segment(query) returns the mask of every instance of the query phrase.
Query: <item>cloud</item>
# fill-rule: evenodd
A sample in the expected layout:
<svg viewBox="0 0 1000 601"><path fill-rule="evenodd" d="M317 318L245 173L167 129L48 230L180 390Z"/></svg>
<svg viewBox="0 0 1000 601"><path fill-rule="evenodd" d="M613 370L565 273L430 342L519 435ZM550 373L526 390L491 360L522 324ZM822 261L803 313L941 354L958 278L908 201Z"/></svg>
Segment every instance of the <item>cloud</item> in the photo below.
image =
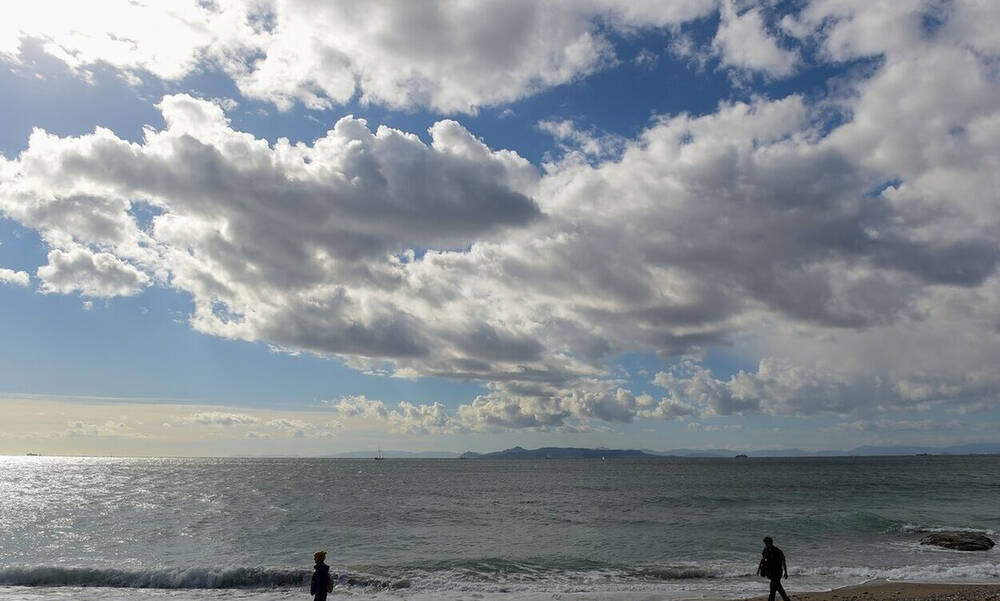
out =
<svg viewBox="0 0 1000 601"><path fill-rule="evenodd" d="M587 131L580 128L571 120L542 120L537 123L537 127L542 131L552 136L559 144L564 153L574 153L590 159L605 159L619 155L626 145L626 140L620 136L593 131ZM572 154L562 160L574 160Z"/></svg>
<svg viewBox="0 0 1000 601"><path fill-rule="evenodd" d="M786 415L847 414L866 399L856 397L858 385L846 376L831 369L810 368L787 361L768 358L761 360L756 372L740 371L727 379L716 379L710 371L690 360L679 362L671 372L658 372L652 382L670 393L664 400L670 407L690 407L692 414L707 416L720 415L725 416L761 413Z"/></svg>
<svg viewBox="0 0 1000 601"><path fill-rule="evenodd" d="M54 248L39 274L46 292L73 292L102 297L133 294L155 279L193 293L198 308L191 321L199 330L229 337L270 339L278 345L322 352L380 356L424 356L431 341L420 332L415 317L364 290L399 289L402 264L395 255L413 248L462 247L509 227L523 225L541 217L536 203L526 195L537 181L537 170L513 152L493 152L454 121L442 121L431 127L431 147L410 134L386 128L370 131L363 120L345 117L311 146L280 141L273 146L230 128L219 106L181 94L165 97L160 106L168 127L160 132L149 130L144 144L131 144L100 128L86 137L60 139L37 130L17 163L16 176L0 184L0 210L39 231ZM483 346L520 343L479 326L455 344ZM140 198L160 209L149 231L140 230L132 215L130 198Z"/></svg>
<svg viewBox="0 0 1000 601"><path fill-rule="evenodd" d="M256 447L256 452L301 454L317 456L364 447L367 436L383 427L351 432L345 429L330 411L322 408L240 408L172 403L163 399L111 398L52 398L45 395L28 395L23 398L12 398L0 396L6 419L0 430L0 450L9 454L24 453L23 441L37 441L37 451L47 454L81 454L182 455L223 453L244 454ZM261 440L261 446L246 447L246 440Z"/></svg>
<svg viewBox="0 0 1000 601"><path fill-rule="evenodd" d="M739 424L706 424L698 422L691 422L686 425L687 431L696 432L739 432L744 428Z"/></svg>
<svg viewBox="0 0 1000 601"><path fill-rule="evenodd" d="M266 426L282 430L306 430L314 428L315 424L296 419L284 418L276 418L265 423Z"/></svg>
<svg viewBox="0 0 1000 601"><path fill-rule="evenodd" d="M370 400L363 395L344 397L326 404L343 418L361 418L387 424L391 431L408 434L444 433L462 431L462 426L446 413L444 405L440 403L424 404L415 404L404 401L397 403L393 409L380 400Z"/></svg>
<svg viewBox="0 0 1000 601"><path fill-rule="evenodd" d="M129 425L126 420L109 420L101 424L95 424L89 423L79 420L72 420L68 422L68 428L56 436L61 437L104 437L145 439L151 437L146 433L134 431Z"/></svg>
<svg viewBox="0 0 1000 601"><path fill-rule="evenodd" d="M792 74L799 60L796 52L784 49L779 46L774 36L768 33L761 11L757 8L751 8L740 13L732 0L723 0L720 9L720 24L712 43L712 48L719 56L723 66L762 72L773 77L785 77Z"/></svg>
<svg viewBox="0 0 1000 601"><path fill-rule="evenodd" d="M836 432L905 432L909 431L924 432L937 432L963 430L967 428L966 424L956 421L947 422L937 419L913 420L877 419L873 420L858 420L850 422L843 422L835 425L830 430Z"/></svg>
<svg viewBox="0 0 1000 601"><path fill-rule="evenodd" d="M559 389L547 385L533 386L523 384L491 385L493 389L489 394L480 395L468 403L460 404L454 412L448 412L442 403L422 404L400 402L393 408L381 401L368 399L364 396L344 397L327 404L342 417L350 419L364 419L387 424L393 431L410 434L487 432L526 428L575 432L586 430L589 421L631 422L644 407L652 407L656 401L648 395L637 395L610 382L595 379L587 382L575 382L573 388Z"/></svg>
<svg viewBox="0 0 1000 601"><path fill-rule="evenodd" d="M30 277L28 273L23 271L17 271L6 268L0 268L0 284L10 284L23 287L27 287L30 283Z"/></svg>
<svg viewBox="0 0 1000 601"><path fill-rule="evenodd" d="M590 422L599 421L626 423L633 421L644 407L652 406L655 402L649 395L637 395L623 386L623 382L613 379L579 378L566 385L543 382L528 382L512 381L490 383L490 393L476 397L469 403L459 406L457 412L459 421L470 431L491 431L507 429L531 428L542 430L580 431Z"/></svg>
<svg viewBox="0 0 1000 601"><path fill-rule="evenodd" d="M545 429L561 427L570 413L560 408L556 403L547 402L549 399L521 398L514 396L494 395L478 397L468 404L463 404L458 410L461 421L470 425L471 429L481 431L530 428Z"/></svg>
<svg viewBox="0 0 1000 601"><path fill-rule="evenodd" d="M78 292L85 296L106 298L116 296L133 296L150 284L151 280L148 275L111 253L103 252L96 252L81 246L75 246L65 251L57 249L48 252L48 264L39 268L37 274L42 283L40 290L45 293L69 293Z"/></svg>
<svg viewBox="0 0 1000 601"><path fill-rule="evenodd" d="M203 411L179 418L175 422L180 423L207 425L222 427L227 427L257 424L260 422L260 418L244 413L234 413L222 411Z"/></svg>
<svg viewBox="0 0 1000 601"><path fill-rule="evenodd" d="M20 7L0 27L0 55L6 55L8 60L17 61L23 44L30 41L38 43L45 52L62 61L70 68L85 76L98 64L106 64L119 69L133 78L147 72L161 79L178 80L195 69L202 63L204 49L220 44L225 45L252 36L253 32L242 10L213 10L209 7L192 2L160 3L114 2L100 15L84 6L44 0L37 3Z"/></svg>
<svg viewBox="0 0 1000 601"><path fill-rule="evenodd" d="M333 432L341 426L338 422L332 422L328 420L318 421L306 421L299 419L281 417L262 422L263 426L276 431L288 434L295 438L328 438L333 436ZM258 436L263 433L255 432Z"/></svg>
<svg viewBox="0 0 1000 601"><path fill-rule="evenodd" d="M401 1L356 6L295 0L266 3L235 1L217 2L137 3L120 0L100 17L85 9L44 1L19 8L18 16L0 29L0 55L17 62L24 43L32 42L85 77L99 64L112 66L133 80L150 75L175 82L200 69L219 68L230 76L245 97L266 100L285 110L295 103L320 110L355 98L396 108L428 107L441 113L474 113L481 107L509 102L603 69L617 60L607 32L626 33L638 28L672 26L710 13L715 0L688 0L670 3L587 0L576 2L511 2L493 0L471 3L444 0L416 3Z"/></svg>
<svg viewBox="0 0 1000 601"><path fill-rule="evenodd" d="M397 2L369 6L363 11L345 10L343 6L320 7L303 2L286 2L275 16L276 26L261 49L264 56L234 77L244 95L268 100L285 109L295 101L317 109L345 103L358 93L362 100L399 108L425 105L441 112L474 112L479 107L507 102L599 69L613 57L610 44L595 31L588 15L570 5L491 2L469 5L447 2L420 4Z"/></svg>
<svg viewBox="0 0 1000 601"><path fill-rule="evenodd" d="M613 154L602 155L599 143L585 160L563 160L536 167L512 151L490 148L456 121L441 120L429 129L430 145L411 134L345 116L314 143L269 142L233 128L219 105L185 95L166 96L159 105L167 125L132 144L103 129L78 138L33 132L26 151L0 168L0 211L42 234L51 256L38 273L44 290L100 296L135 293L148 284L171 287L193 298L192 326L200 332L340 359L356 369L410 378L441 377L479 382L486 392L449 412L439 405L346 400L336 410L347 417L382 421L406 432L479 431L501 428L582 428L592 423L752 414L873 416L940 405L951 410L996 406L1000 385L989 372L1000 358L996 226L1000 222L994 174L1000 166L1000 111L994 42L980 38L977 8L956 2L929 33L914 5L818 1L782 22L782 30L815 50L815 60L841 61L877 57L866 69L851 72L821 102L802 95L723 102L706 115L662 114L633 140L619 140ZM668 365L656 377L660 398L635 393L614 374L618 356L654 352ZM722 344L758 366L722 377L694 358ZM595 137L572 123L552 121L542 126L565 141L586 148ZM652 4L614 12L613 23L667 22ZM722 26L764 33L765 15L733 9ZM140 227L134 215L137 202L157 209L149 227ZM779 63L757 57L746 67L780 74Z"/></svg>

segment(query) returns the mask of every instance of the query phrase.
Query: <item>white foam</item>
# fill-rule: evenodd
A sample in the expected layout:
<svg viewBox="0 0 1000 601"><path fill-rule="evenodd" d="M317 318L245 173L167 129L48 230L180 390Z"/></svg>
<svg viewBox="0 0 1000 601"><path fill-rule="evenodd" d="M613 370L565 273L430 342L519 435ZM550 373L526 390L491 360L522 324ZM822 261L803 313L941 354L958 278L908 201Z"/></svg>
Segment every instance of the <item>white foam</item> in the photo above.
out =
<svg viewBox="0 0 1000 601"><path fill-rule="evenodd" d="M922 533L949 532L966 532L983 534L989 536L998 536L998 531L992 529L976 528L957 526L952 527L946 526L920 526L912 524L904 524L899 528L900 532L917 534Z"/></svg>
<svg viewBox="0 0 1000 601"><path fill-rule="evenodd" d="M979 581L1000 579L1000 562L982 562L973 564L942 564L914 565L886 568L852 567L825 567L790 570L792 575L815 576L831 576L849 579L871 580L882 579L887 580L940 581Z"/></svg>

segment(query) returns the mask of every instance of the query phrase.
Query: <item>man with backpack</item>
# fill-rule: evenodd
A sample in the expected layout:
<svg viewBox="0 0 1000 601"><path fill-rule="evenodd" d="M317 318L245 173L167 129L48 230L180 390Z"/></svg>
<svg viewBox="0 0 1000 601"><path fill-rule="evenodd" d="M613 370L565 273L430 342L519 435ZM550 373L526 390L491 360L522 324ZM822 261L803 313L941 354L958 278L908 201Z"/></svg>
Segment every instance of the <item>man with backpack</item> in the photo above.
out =
<svg viewBox="0 0 1000 601"><path fill-rule="evenodd" d="M765 546L762 552L762 556L758 567L757 574L770 580L770 592L768 601L775 601L775 592L779 593L784 601L790 601L789 597L786 593L781 584L780 580L783 576L787 579L787 567L784 553L777 547L773 543L773 539L769 536L765 536L763 540Z"/></svg>
<svg viewBox="0 0 1000 601"><path fill-rule="evenodd" d="M314 596L314 601L326 601L328 592L332 592L332 581L330 573L330 567L325 563L326 551L317 551L314 555L314 559L315 563L314 572L311 578L310 594Z"/></svg>

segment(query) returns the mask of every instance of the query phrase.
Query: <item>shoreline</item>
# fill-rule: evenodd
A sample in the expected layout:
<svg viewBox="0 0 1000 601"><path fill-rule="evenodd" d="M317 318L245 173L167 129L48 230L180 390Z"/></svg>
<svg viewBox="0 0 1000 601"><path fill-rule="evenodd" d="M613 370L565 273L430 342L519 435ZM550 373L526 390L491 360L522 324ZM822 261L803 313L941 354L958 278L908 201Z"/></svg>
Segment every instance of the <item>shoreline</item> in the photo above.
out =
<svg viewBox="0 0 1000 601"><path fill-rule="evenodd" d="M824 591L795 593L794 590L787 592L793 601L1000 601L1000 582L935 582L874 580L859 584ZM762 595L745 599L742 601L767 601L768 595Z"/></svg>
<svg viewBox="0 0 1000 601"><path fill-rule="evenodd" d="M788 591L792 601L1000 601L1000 581L978 582L928 582L873 580L861 584L845 586L825 591L802 592ZM0 601L25 601L29 599L49 599L55 594L60 597L75 593L87 598L104 601L130 601L138 593L167 601L216 601L235 598L263 601L285 601L305 587L288 587L249 589L177 589L59 586L0 585ZM766 601L767 594L748 597L717 596L710 593L703 595L674 595L653 591L629 591L607 592L590 591L556 592L529 591L489 592L468 593L451 590L419 591L387 596L387 591L360 591L350 596L359 600L461 601L470 598L490 601Z"/></svg>

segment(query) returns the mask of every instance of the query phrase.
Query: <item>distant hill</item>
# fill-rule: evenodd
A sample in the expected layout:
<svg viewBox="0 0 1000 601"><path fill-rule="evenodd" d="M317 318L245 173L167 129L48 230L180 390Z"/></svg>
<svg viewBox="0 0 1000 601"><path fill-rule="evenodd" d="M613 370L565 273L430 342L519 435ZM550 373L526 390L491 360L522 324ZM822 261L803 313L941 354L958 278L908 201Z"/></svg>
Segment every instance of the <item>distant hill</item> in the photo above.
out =
<svg viewBox="0 0 1000 601"><path fill-rule="evenodd" d="M901 446L861 446L848 450L805 451L798 448L751 450L717 449L697 449L683 448L660 451L647 449L631 450L592 448L545 447L537 449L525 449L519 446L500 451L486 453L466 452L460 455L454 452L436 451L415 452L392 450L383 451L384 458L401 459L478 459L482 458L495 459L596 458L639 458L672 457L730 458L743 454L753 457L821 457L844 456L898 456L926 454L933 455L1000 454L1000 443L978 443L943 447ZM376 452L368 450L325 455L332 458L373 458Z"/></svg>
<svg viewBox="0 0 1000 601"><path fill-rule="evenodd" d="M536 449L525 449L520 446L504 450L488 453L477 453L469 451L461 455L460 459L555 459L578 458L600 459L630 458L653 458L657 456L640 450L624 450L606 449L547 447Z"/></svg>
<svg viewBox="0 0 1000 601"><path fill-rule="evenodd" d="M895 446L885 447L867 446L857 447L848 453L852 455L892 455L929 454L933 455L940 454L952 455L973 454L1000 454L1000 443L981 443L979 444L968 444L937 448L932 447L904 446Z"/></svg>
<svg viewBox="0 0 1000 601"><path fill-rule="evenodd" d="M752 457L821 457L844 456L900 456L924 454L933 455L1000 454L1000 443L985 443L950 446L944 448L909 446L862 446L847 450L805 451L797 448L787 449L743 450L721 449L674 449L665 451L641 450L619 450L600 448L593 449L588 448L545 447L537 449L525 449L519 446L504 450L488 453L467 452L460 455L461 459L513 459L614 458L696 457L711 458L730 458L742 454Z"/></svg>
<svg viewBox="0 0 1000 601"><path fill-rule="evenodd" d="M907 446L861 446L846 450L833 450L805 451L797 448L785 449L743 450L721 449L674 449L666 451L643 450L647 453L659 456L694 457L732 457L738 454L745 454L752 457L818 457L841 456L899 456L925 454L932 455L1000 454L1000 443L981 443L939 447Z"/></svg>

